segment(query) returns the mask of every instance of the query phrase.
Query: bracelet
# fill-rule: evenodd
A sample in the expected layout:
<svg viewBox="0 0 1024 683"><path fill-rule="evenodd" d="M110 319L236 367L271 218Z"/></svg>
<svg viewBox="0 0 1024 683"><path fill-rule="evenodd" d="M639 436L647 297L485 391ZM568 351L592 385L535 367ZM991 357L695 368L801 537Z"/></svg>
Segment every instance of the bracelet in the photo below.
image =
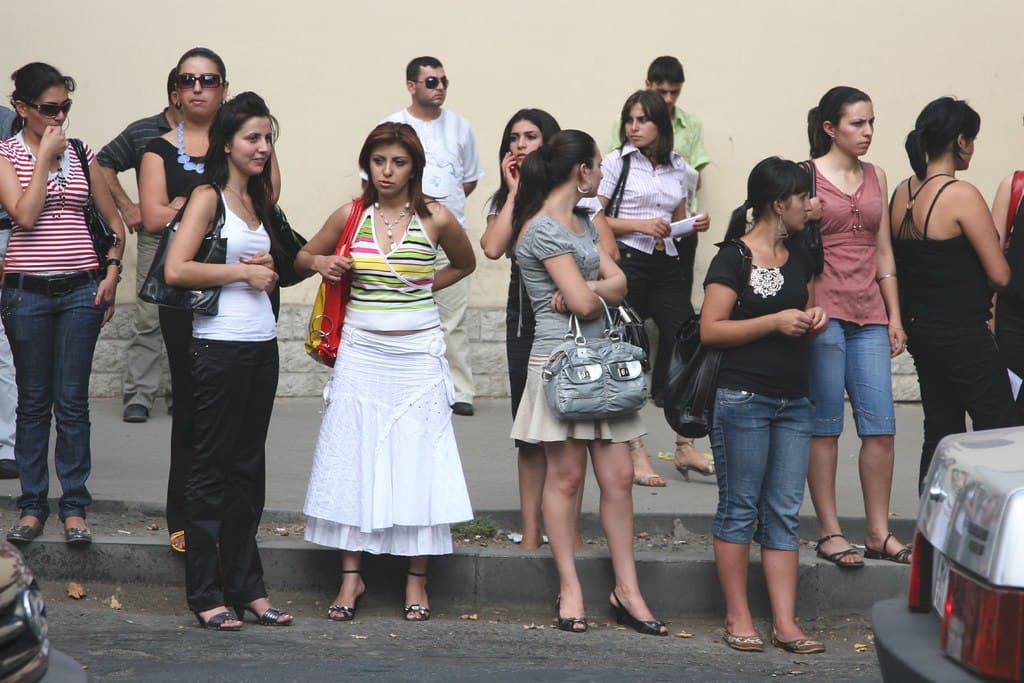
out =
<svg viewBox="0 0 1024 683"><path fill-rule="evenodd" d="M876 282L880 282L885 279L888 278L895 277L898 275L895 273L889 273L882 275L875 278Z"/></svg>

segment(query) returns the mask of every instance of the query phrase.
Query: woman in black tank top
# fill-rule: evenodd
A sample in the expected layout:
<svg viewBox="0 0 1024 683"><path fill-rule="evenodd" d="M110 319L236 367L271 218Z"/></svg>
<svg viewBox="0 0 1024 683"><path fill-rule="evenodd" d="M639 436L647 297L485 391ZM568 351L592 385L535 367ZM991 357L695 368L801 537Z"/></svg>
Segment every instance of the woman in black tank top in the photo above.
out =
<svg viewBox="0 0 1024 683"><path fill-rule="evenodd" d="M946 435L966 431L966 415L970 414L974 430L1012 426L1018 423L1005 366L1000 360L989 324L993 291L1001 290L1009 281L1009 268L1000 248L998 235L983 197L973 185L955 178L956 172L968 169L981 119L966 103L945 96L926 105L905 143L914 174L894 189L890 210L897 270L900 281L902 316L907 326L908 348L915 361L925 419L919 483L923 482L938 442Z"/></svg>

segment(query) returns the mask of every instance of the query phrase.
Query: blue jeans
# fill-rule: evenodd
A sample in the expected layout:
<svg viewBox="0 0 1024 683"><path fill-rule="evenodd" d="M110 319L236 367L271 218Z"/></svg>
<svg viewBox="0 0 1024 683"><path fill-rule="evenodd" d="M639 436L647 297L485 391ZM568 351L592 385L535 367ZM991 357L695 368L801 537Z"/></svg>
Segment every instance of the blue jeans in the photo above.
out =
<svg viewBox="0 0 1024 683"><path fill-rule="evenodd" d="M799 516L808 466L811 431L811 402L806 398L775 398L744 391L718 388L713 423L710 435L719 489L719 502L710 532L716 537L729 543L748 544L753 538L763 547L778 550L799 550Z"/></svg>
<svg viewBox="0 0 1024 683"><path fill-rule="evenodd" d="M813 404L814 436L837 436L842 433L844 416L844 389L849 396L858 436L891 435L895 433L895 419L891 380L890 351L887 326L878 324L864 325L833 319L811 344L809 356L809 397Z"/></svg>
<svg viewBox="0 0 1024 683"><path fill-rule="evenodd" d="M31 515L45 521L49 514L49 474L47 458L52 415L56 420L55 468L62 487L59 509L60 520L73 516L85 516L85 508L93 501L85 485L91 469L89 398L89 384L94 350L107 304L95 305L97 282L78 287L66 294L52 297L18 288L4 287L0 299L0 310L13 353L18 393L15 454L23 494L16 501L22 516Z"/></svg>

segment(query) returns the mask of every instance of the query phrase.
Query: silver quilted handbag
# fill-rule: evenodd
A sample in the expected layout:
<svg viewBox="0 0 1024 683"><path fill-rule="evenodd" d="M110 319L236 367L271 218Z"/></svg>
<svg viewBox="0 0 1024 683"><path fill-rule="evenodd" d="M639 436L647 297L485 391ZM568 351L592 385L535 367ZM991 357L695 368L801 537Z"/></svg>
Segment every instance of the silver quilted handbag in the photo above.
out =
<svg viewBox="0 0 1024 683"><path fill-rule="evenodd" d="M643 372L644 350L624 340L619 329L615 326L604 300L605 327L601 337L589 339L584 336L575 315L570 315L569 327L564 341L549 358L542 370L542 380L547 403L556 417L563 420L595 420L612 418L637 412L647 400L647 388Z"/></svg>

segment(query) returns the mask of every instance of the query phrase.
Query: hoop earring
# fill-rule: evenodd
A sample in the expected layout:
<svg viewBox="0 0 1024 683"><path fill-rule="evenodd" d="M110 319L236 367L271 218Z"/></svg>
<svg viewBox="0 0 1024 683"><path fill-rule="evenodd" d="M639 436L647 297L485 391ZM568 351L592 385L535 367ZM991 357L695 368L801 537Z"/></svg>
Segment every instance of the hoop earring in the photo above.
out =
<svg viewBox="0 0 1024 683"><path fill-rule="evenodd" d="M578 184L576 187L577 192L582 195L586 195L590 193L593 188L589 185L584 188Z"/></svg>
<svg viewBox="0 0 1024 683"><path fill-rule="evenodd" d="M784 238L789 235L783 222L781 214L777 214L777 224L775 232L777 238Z"/></svg>

